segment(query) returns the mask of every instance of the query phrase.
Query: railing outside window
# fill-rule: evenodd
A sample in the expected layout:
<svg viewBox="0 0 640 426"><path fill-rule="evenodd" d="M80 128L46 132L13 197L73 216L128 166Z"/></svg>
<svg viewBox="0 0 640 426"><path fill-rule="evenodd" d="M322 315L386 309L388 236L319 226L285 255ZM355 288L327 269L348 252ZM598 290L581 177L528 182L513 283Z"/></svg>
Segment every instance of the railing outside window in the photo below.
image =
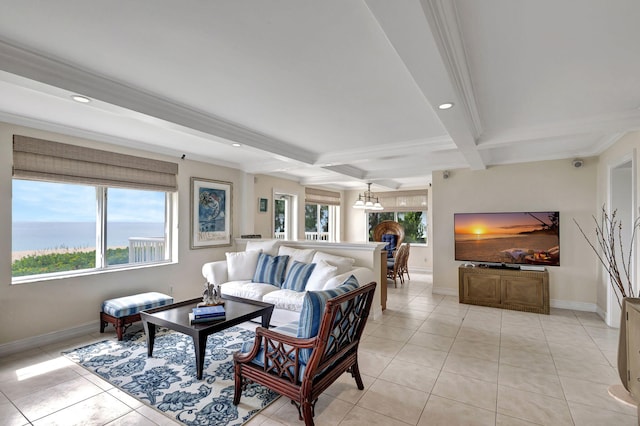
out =
<svg viewBox="0 0 640 426"><path fill-rule="evenodd" d="M165 239L162 237L132 237L128 239L129 241L129 263L136 263L157 262L165 259Z"/></svg>
<svg viewBox="0 0 640 426"><path fill-rule="evenodd" d="M329 241L329 232L305 232L305 240L308 241Z"/></svg>

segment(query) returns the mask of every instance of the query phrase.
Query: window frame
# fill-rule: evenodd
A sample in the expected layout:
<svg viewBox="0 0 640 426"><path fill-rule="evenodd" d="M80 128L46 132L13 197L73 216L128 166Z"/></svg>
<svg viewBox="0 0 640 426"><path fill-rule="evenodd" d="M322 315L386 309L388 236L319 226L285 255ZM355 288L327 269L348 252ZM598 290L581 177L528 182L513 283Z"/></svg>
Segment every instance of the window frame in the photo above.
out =
<svg viewBox="0 0 640 426"><path fill-rule="evenodd" d="M429 225L428 220L427 210L420 210L406 211L388 210L386 209L382 211L367 211L366 218L366 223L367 241L373 241L371 236L369 232L370 230L370 214L393 213L394 217L393 220L398 222L398 214L405 213L415 213L419 212L423 214L426 220L424 235L425 241L424 243L418 242L409 242L413 246L429 247L428 229ZM405 242L408 242L405 234Z"/></svg>
<svg viewBox="0 0 640 426"><path fill-rule="evenodd" d="M79 270L75 270L11 277L11 285L53 280L128 270L160 266L176 263L173 252L174 208L177 201L176 192L156 189L151 191L163 192L165 197L164 226L165 249L163 261L156 261L140 262L110 265L107 264L107 245L106 232L107 226L108 192L109 188L119 188L113 186L89 184L81 184L95 189L96 237L96 252L95 267ZM52 180L41 180L45 182L59 184L66 184L68 183ZM15 178L11 180L27 180L38 181L38 180L19 178ZM141 188L139 190L150 190Z"/></svg>
<svg viewBox="0 0 640 426"><path fill-rule="evenodd" d="M305 216L306 214L306 206L316 206L316 232L319 236L324 232L321 228L321 209L326 206L328 211L327 222L327 233L328 237L327 242L338 242L339 218L340 217L339 210L340 206L328 204L324 204L312 202L305 202ZM305 225L305 241L306 239L306 227ZM321 242L321 239L316 240Z"/></svg>

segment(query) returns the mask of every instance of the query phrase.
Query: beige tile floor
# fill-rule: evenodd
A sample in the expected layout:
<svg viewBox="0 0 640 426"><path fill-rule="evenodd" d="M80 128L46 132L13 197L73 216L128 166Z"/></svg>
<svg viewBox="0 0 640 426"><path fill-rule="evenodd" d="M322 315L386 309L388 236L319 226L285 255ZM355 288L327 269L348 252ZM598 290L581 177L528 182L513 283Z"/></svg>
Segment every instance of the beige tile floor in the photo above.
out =
<svg viewBox="0 0 640 426"><path fill-rule="evenodd" d="M316 403L316 425L418 425L637 425L636 410L611 399L607 392L608 385L619 382L615 367L618 330L608 328L594 313L553 309L550 316L458 304L457 298L432 294L431 276L412 274L413 279L398 287L389 286L388 308L379 320L368 323L360 350L360 366L366 390L358 391L352 378L346 373ZM60 351L103 339L105 335L93 334L0 359L0 425L170 425L174 422L60 356ZM300 425L295 407L281 398L251 420L249 425Z"/></svg>

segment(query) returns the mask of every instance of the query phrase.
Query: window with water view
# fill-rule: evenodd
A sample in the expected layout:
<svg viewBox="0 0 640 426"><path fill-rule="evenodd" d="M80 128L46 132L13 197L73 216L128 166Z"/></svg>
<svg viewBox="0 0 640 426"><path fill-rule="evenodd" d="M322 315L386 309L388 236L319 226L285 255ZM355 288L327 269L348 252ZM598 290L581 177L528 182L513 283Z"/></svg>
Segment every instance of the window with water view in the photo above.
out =
<svg viewBox="0 0 640 426"><path fill-rule="evenodd" d="M14 179L12 203L12 278L40 276L46 274L68 274L87 270L129 266L143 263L168 261L166 224L168 196L166 192L161 191L112 188L97 186Z"/></svg>

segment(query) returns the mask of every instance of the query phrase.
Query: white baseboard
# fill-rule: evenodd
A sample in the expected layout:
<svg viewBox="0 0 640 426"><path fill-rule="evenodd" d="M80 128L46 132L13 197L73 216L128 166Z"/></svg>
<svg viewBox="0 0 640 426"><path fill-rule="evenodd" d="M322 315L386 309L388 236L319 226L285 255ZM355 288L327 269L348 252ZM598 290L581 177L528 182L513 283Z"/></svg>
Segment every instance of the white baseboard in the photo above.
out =
<svg viewBox="0 0 640 426"><path fill-rule="evenodd" d="M421 274L432 274L433 271L432 268L422 267L409 267L409 272L410 274L416 272L414 273Z"/></svg>
<svg viewBox="0 0 640 426"><path fill-rule="evenodd" d="M597 305L593 303L589 303L572 301L561 300L551 299L550 302L550 306L554 308L575 310L578 311L597 312Z"/></svg>
<svg viewBox="0 0 640 426"><path fill-rule="evenodd" d="M606 322L607 312L603 310L599 307L597 307L596 310L597 315L602 318L602 320Z"/></svg>
<svg viewBox="0 0 640 426"><path fill-rule="evenodd" d="M606 314L598 308L596 304L592 303L578 302L574 301L558 300L552 299L550 302L550 306L554 308L576 310L576 311L595 312L604 319ZM440 287L433 286L432 293L441 295L450 296L458 296L458 290L456 289Z"/></svg>
<svg viewBox="0 0 640 426"><path fill-rule="evenodd" d="M99 321L94 321L72 328L58 331L11 342L0 344L0 357L1 357L28 350L54 343L64 340L89 334L90 333L99 331Z"/></svg>
<svg viewBox="0 0 640 426"><path fill-rule="evenodd" d="M450 288L436 287L434 286L432 289L432 293L435 294L450 296L458 296L458 291L459 290Z"/></svg>

